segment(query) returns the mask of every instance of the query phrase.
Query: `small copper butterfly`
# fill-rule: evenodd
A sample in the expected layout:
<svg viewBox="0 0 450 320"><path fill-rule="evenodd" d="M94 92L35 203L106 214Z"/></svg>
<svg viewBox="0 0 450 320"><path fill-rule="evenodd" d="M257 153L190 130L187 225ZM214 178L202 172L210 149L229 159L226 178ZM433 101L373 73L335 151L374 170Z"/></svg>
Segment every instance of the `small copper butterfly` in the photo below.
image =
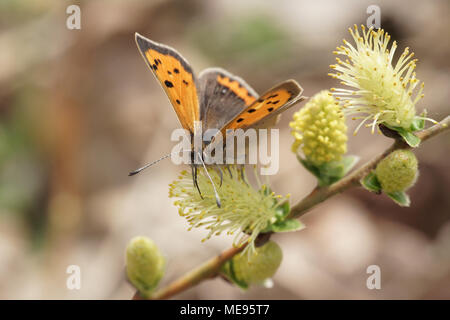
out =
<svg viewBox="0 0 450 320"><path fill-rule="evenodd" d="M135 37L137 45L145 61L165 91L172 105L183 128L189 131L192 138L198 129L194 124L200 121L203 132L209 129L218 129L220 134L225 135L228 129L266 128L276 124L280 114L305 98L301 96L303 89L295 80L288 80L272 88L260 96L243 80L220 68L209 68L202 71L196 79L190 64L177 51L170 47L150 40L136 33ZM191 150L195 154L202 155L204 150ZM130 173L132 175L137 173L149 166L148 165ZM194 185L196 183L196 168L193 164ZM203 148L209 147L213 143L202 147Z"/></svg>

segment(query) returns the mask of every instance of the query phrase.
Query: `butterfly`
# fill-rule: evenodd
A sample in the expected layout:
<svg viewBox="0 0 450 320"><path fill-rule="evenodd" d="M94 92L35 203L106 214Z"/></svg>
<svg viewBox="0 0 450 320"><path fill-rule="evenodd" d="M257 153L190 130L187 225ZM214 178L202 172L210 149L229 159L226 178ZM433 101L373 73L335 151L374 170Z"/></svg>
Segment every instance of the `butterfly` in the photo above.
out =
<svg viewBox="0 0 450 320"><path fill-rule="evenodd" d="M259 96L244 80L220 68L208 68L202 71L197 78L194 73L192 68L185 58L174 49L166 45L155 42L136 33L135 38L137 46L146 63L166 93L183 128L189 131L191 137L195 136L200 129L204 132L209 129L217 129L220 134L224 135L230 130L254 128L266 128L276 124L280 114L305 98L301 95L303 90L297 82L293 80L284 81ZM214 142L209 144L194 148L194 143L191 151L193 156L199 156L200 161L206 148L213 148ZM201 195L196 179L197 173L197 167L192 165L194 183ZM135 174L155 163L151 163L130 173L130 175ZM221 201L216 197L219 207ZM203 162L206 174L209 174ZM200 127L194 124L201 123ZM215 141L216 136L211 140Z"/></svg>

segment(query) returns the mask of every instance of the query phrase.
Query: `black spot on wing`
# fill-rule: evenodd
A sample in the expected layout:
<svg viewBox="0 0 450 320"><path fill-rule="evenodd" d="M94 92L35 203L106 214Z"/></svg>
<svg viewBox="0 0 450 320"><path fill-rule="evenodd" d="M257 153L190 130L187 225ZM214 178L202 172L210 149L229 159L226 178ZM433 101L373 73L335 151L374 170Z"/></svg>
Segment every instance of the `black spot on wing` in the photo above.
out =
<svg viewBox="0 0 450 320"><path fill-rule="evenodd" d="M179 73L179 69L175 68L173 70L177 75Z"/></svg>
<svg viewBox="0 0 450 320"><path fill-rule="evenodd" d="M271 107L267 109L269 112L273 111L274 109L275 108Z"/></svg>
<svg viewBox="0 0 450 320"><path fill-rule="evenodd" d="M176 103L179 104L180 104L180 100L176 99Z"/></svg>
<svg viewBox="0 0 450 320"><path fill-rule="evenodd" d="M149 40L137 34L136 37L136 41L138 45L142 52L146 52L150 49L154 50L164 55L169 55L173 57L180 62L183 67L188 73L193 74L193 70L192 69L185 59L178 54L175 50L164 45L159 44ZM158 58L158 64L161 64L161 62Z"/></svg>
<svg viewBox="0 0 450 320"><path fill-rule="evenodd" d="M252 113L256 111L257 110L253 108L251 109L250 109L246 112L251 113Z"/></svg>
<svg viewBox="0 0 450 320"><path fill-rule="evenodd" d="M239 118L237 121L237 123L239 123L243 121L244 119L243 118Z"/></svg>
<svg viewBox="0 0 450 320"><path fill-rule="evenodd" d="M188 83L187 81L183 79L182 81L187 87Z"/></svg>
<svg viewBox="0 0 450 320"><path fill-rule="evenodd" d="M164 82L166 86L166 87L171 88L173 87L173 83L167 80L165 80Z"/></svg>
<svg viewBox="0 0 450 320"><path fill-rule="evenodd" d="M272 104L274 104L274 105L279 103L281 101L279 100L275 100L277 101L273 101Z"/></svg>

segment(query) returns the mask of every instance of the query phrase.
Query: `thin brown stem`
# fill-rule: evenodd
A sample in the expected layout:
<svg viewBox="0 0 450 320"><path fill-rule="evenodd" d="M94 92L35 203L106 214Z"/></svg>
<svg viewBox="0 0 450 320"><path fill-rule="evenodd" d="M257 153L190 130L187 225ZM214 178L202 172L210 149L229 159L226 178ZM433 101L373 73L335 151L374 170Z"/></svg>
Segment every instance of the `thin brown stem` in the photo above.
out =
<svg viewBox="0 0 450 320"><path fill-rule="evenodd" d="M226 250L217 256L207 261L184 275L167 286L155 292L151 297L151 299L166 299L195 285L203 280L217 276L221 266L235 255L243 250L246 246L245 244L239 247L233 247ZM142 298L137 291L133 298L135 300L143 299Z"/></svg>

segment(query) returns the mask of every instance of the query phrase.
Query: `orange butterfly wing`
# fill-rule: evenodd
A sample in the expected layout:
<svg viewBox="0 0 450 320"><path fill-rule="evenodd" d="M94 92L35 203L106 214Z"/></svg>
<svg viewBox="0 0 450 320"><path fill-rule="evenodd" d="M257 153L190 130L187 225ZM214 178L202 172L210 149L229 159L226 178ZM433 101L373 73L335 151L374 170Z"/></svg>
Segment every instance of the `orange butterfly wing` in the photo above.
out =
<svg viewBox="0 0 450 320"><path fill-rule="evenodd" d="M279 115L297 103L305 99L302 95L303 90L299 84L293 80L288 80L269 90L245 108L235 116L225 125L220 130L214 137L211 143L207 146L205 150L207 154L211 154L211 151L215 148L218 143L223 143L224 139L227 135L227 130L230 129L237 130L235 129L260 128L265 128L273 126L276 122Z"/></svg>
<svg viewBox="0 0 450 320"><path fill-rule="evenodd" d="M176 113L183 128L187 129L194 134L194 121L200 121L199 102L196 81L192 69L186 60L175 50L169 47L150 40L136 33L135 37L137 45L145 61L156 77L165 91Z"/></svg>
<svg viewBox="0 0 450 320"><path fill-rule="evenodd" d="M235 129L253 127L261 127L262 124L283 112L305 98L301 96L303 90L297 82L293 80L288 80L265 92L262 96L252 103L225 125L223 129L221 130L224 135L227 129Z"/></svg>

